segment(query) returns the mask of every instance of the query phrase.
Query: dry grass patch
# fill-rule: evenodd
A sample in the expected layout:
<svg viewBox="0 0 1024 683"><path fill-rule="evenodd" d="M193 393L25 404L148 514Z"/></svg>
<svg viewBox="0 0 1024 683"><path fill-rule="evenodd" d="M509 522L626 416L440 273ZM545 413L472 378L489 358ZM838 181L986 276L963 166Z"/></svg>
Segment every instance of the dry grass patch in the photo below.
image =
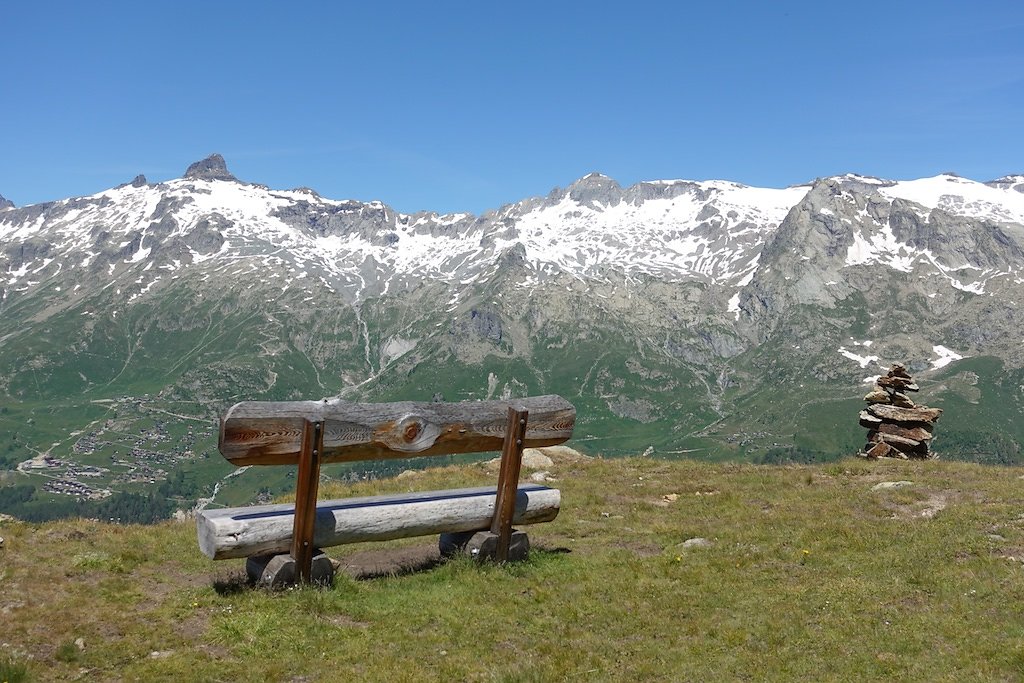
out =
<svg viewBox="0 0 1024 683"><path fill-rule="evenodd" d="M4 619L0 671L31 680L394 680L541 681L564 680L1019 680L1024 663L1024 494L1019 471L950 463L844 462L814 467L765 467L637 459L558 462L550 469L563 493L563 509L556 521L529 530L535 550L526 564L480 567L468 560L435 563L433 538L330 549L343 566L377 570L340 574L333 588L264 592L245 585L242 560L212 563L200 555L190 523L125 528L78 520L39 526L0 522L6 545L0 553L0 617ZM323 498L492 484L494 476L481 466L441 468L389 481L323 486ZM904 488L873 492L879 481L913 481ZM708 544L684 544L699 537Z"/></svg>

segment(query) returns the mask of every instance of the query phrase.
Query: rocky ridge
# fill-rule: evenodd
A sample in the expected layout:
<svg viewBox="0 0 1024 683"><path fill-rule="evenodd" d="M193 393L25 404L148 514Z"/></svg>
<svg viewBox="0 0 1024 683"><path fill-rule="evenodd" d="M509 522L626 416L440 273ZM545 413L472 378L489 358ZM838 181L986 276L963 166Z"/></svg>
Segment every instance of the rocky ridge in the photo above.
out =
<svg viewBox="0 0 1024 683"><path fill-rule="evenodd" d="M237 397L286 399L336 395L367 400L493 398L552 392L569 396L579 409L581 443L606 453L643 451L754 458L809 438L829 453L858 451L863 438L823 402L808 402L807 393L838 386L851 402L897 359L921 379L921 388L967 402L943 422L962 444L976 443L992 432L957 420L990 420L1019 404L1016 379L1024 365L1019 333L1024 324L1024 176L981 183L950 175L903 182L846 174L784 189L755 188L725 181L648 180L625 188L601 173L483 214L400 213L380 202L328 199L307 188L280 190L237 180L219 154L191 165L183 177L156 183L144 178L89 196L2 210L0 217L0 394L19 415L0 424L34 451L68 462L81 431L110 446L89 453L111 458L119 440L84 422L59 440L26 422L59 398L85 407L139 405L180 415L187 404L206 418ZM992 447L1013 458L1018 435Z"/></svg>
<svg viewBox="0 0 1024 683"><path fill-rule="evenodd" d="M215 153L190 165L186 170L183 178L188 179L235 181L238 180L228 171L226 162L223 156L217 153ZM138 186L134 181L133 186ZM135 178L138 181L141 176Z"/></svg>

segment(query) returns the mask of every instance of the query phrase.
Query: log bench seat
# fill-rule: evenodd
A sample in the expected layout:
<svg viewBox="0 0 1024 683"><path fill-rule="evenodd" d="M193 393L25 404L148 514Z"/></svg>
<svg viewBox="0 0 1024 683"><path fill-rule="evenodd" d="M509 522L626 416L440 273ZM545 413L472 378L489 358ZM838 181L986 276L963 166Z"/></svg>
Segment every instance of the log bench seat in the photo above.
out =
<svg viewBox="0 0 1024 683"><path fill-rule="evenodd" d="M428 535L487 530L494 516L497 486L395 494L321 501L316 506L313 545L317 548L372 541L380 541ZM290 503L247 507L203 510L197 518L199 548L209 559L218 560L290 552L295 508ZM559 490L536 484L520 484L517 489L513 525L524 525L552 521L558 515L561 495Z"/></svg>

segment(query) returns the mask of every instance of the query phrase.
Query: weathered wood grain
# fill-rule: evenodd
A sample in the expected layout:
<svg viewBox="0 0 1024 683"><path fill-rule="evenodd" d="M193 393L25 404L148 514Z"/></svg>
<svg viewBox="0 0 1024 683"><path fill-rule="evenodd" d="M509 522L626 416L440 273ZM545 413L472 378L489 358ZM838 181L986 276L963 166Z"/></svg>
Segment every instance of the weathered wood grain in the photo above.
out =
<svg viewBox="0 0 1024 683"><path fill-rule="evenodd" d="M323 424L319 422L311 422L305 421L301 449L296 477L296 496L291 555L296 565L296 579L301 583L308 583L311 579L315 510L320 472L320 454L323 438Z"/></svg>
<svg viewBox="0 0 1024 683"><path fill-rule="evenodd" d="M318 503L315 517L314 544L320 548L349 543L488 529L495 511L496 487L474 488L323 501ZM196 517L199 547L207 557L217 560L271 553L288 553L291 547L295 506L285 504L237 508L204 510ZM560 491L539 485L526 484L518 486L513 523L519 525L551 521L557 516L560 506Z"/></svg>
<svg viewBox="0 0 1024 683"><path fill-rule="evenodd" d="M549 395L502 401L476 401L456 403L397 402L393 403L357 403L338 400L287 402L246 402L235 404L221 419L219 449L223 456L235 465L269 465L298 463L304 421L324 423L322 463L494 451L501 450L509 406L527 409L530 415L524 447L535 448L559 444L571 438L575 421L575 407L560 396Z"/></svg>

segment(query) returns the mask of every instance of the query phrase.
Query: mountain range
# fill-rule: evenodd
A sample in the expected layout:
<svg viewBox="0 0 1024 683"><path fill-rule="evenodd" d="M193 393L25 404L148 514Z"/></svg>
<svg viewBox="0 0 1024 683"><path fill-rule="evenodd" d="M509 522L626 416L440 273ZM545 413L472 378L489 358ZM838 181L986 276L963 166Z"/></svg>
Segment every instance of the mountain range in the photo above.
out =
<svg viewBox="0 0 1024 683"><path fill-rule="evenodd" d="M575 447L595 455L632 453L770 462L831 459L860 449L864 435L856 415L872 379L899 361L919 378L922 400L945 409L933 446L941 457L1018 463L1024 428L1017 424L1024 397L1024 175L979 182L949 174L902 182L849 174L782 189L755 188L728 181L658 180L624 187L595 172L565 187L479 215L396 212L381 201L330 200L307 188L280 190L235 179L221 156L212 154L173 180L152 184L144 177L94 195L20 207L0 197L0 467L13 506L39 512L74 501L101 501L121 494L160 495L183 507L214 500L234 504L289 489L289 474L233 470L215 452L216 415L232 402L251 399L456 400L559 392L579 408ZM352 468L334 471L333 476L366 476Z"/></svg>

